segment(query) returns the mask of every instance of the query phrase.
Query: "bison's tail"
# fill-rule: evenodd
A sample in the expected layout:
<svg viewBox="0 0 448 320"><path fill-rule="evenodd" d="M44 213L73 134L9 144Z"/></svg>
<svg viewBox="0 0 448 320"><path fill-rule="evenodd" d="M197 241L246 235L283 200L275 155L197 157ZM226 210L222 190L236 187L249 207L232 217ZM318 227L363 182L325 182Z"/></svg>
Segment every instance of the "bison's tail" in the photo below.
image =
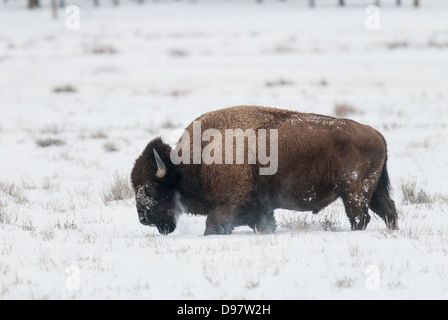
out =
<svg viewBox="0 0 448 320"><path fill-rule="evenodd" d="M387 157L386 160L384 163L382 173L377 187L377 191L380 190L381 190L388 196L390 196L392 190L391 186L388 172L387 167Z"/></svg>
<svg viewBox="0 0 448 320"><path fill-rule="evenodd" d="M390 181L387 169L387 158L384 164L380 179L377 187L374 193L370 203L370 208L384 220L388 228L394 230L398 230L398 215L395 206L394 201L390 198L391 188Z"/></svg>
<svg viewBox="0 0 448 320"><path fill-rule="evenodd" d="M383 166L381 175L376 190L373 195L373 198L377 198L379 196L385 196L390 197L392 189L391 186L388 172L387 167L388 156L387 153L387 145L386 141L384 137L381 133L377 131L378 135L380 136L384 143L385 149L385 160Z"/></svg>

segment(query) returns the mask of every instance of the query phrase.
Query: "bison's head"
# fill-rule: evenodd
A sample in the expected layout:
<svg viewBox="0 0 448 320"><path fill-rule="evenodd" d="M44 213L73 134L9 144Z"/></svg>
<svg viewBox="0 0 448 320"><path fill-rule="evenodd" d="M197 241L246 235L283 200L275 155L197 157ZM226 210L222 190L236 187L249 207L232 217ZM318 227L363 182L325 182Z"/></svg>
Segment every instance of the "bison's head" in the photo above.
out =
<svg viewBox="0 0 448 320"><path fill-rule="evenodd" d="M149 143L142 154L136 161L131 176L132 183L135 193L138 218L143 225L156 226L161 234L168 234L174 231L176 227L176 201L175 197L176 191L176 185L179 179L176 168L171 162L169 157L171 148L159 138L157 138Z"/></svg>

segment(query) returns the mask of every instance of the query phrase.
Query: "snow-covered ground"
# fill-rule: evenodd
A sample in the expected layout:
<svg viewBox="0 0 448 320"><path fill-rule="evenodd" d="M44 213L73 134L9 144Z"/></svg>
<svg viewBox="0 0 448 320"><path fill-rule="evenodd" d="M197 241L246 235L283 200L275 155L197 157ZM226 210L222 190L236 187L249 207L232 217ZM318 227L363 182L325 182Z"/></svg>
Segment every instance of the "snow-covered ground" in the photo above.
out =
<svg viewBox="0 0 448 320"><path fill-rule="evenodd" d="M67 30L63 9L56 20L44 0L42 10L24 10L24 1L0 2L0 299L132 298L145 299L261 299L372 298L385 299L448 298L448 2L443 0L421 0L422 8L414 9L408 0L401 9L394 6L395 1L382 1L379 30L367 30L365 8L374 1L347 1L347 8L337 8L335 0L316 0L317 8L309 9L306 1L238 1L234 0L148 1L142 5L123 1L118 8L107 2L97 9L88 1L65 1L80 7L80 30ZM340 200L318 214L277 210L278 231L271 235L256 235L248 228L239 228L230 236L203 236L205 218L182 214L175 233L161 237L156 230L139 224L133 198L115 201L110 189L129 176L133 163L146 144L158 134L173 143L187 124L204 112L239 104L252 104L334 115L348 111L346 116L375 127L385 135L389 148L389 170L400 219L400 231L388 232L383 222L372 214L372 221L365 232L351 232Z"/></svg>

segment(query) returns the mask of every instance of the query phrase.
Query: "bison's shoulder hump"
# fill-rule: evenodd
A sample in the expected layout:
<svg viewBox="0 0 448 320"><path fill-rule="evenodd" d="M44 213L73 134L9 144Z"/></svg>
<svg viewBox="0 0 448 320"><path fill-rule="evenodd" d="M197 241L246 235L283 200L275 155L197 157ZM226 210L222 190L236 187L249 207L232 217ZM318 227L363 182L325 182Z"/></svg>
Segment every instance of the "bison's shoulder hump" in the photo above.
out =
<svg viewBox="0 0 448 320"><path fill-rule="evenodd" d="M218 110L206 113L196 119L195 122L200 122L203 130L208 128L221 129L253 129L274 127L285 122L294 115L298 116L300 113L288 110L257 106L250 106L242 105ZM187 131L193 130L192 129L193 122L187 129Z"/></svg>

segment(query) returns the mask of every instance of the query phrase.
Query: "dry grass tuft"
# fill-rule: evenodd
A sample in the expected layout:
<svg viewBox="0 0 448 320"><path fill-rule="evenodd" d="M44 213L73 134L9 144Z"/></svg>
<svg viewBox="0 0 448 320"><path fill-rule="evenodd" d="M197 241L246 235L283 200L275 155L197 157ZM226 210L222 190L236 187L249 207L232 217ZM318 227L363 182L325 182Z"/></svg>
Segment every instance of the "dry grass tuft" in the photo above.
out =
<svg viewBox="0 0 448 320"><path fill-rule="evenodd" d="M410 46L410 44L408 42L404 41L392 41L385 44L388 49L394 50L392 49L406 48Z"/></svg>
<svg viewBox="0 0 448 320"><path fill-rule="evenodd" d="M414 181L403 182L401 186L401 189L403 193L403 200L405 204L430 204L434 202L434 197L433 197L420 187L420 188L417 187L417 183L414 179Z"/></svg>
<svg viewBox="0 0 448 320"><path fill-rule="evenodd" d="M103 145L104 150L107 152L115 152L119 151L119 149L117 145L114 142L110 141L106 141Z"/></svg>
<svg viewBox="0 0 448 320"><path fill-rule="evenodd" d="M296 216L284 218L279 224L280 227L286 228L292 231L293 232L299 232L308 230L310 226L309 222L306 221L306 216L297 215Z"/></svg>
<svg viewBox="0 0 448 320"><path fill-rule="evenodd" d="M352 278L345 276L343 278L339 279L337 279L335 283L336 287L341 288L339 289L345 288L349 288L353 287L356 281L356 279L354 278Z"/></svg>
<svg viewBox="0 0 448 320"><path fill-rule="evenodd" d="M170 50L169 51L169 55L173 57L187 57L189 55L187 51L186 51L182 49L174 48Z"/></svg>
<svg viewBox="0 0 448 320"><path fill-rule="evenodd" d="M91 52L94 54L107 54L112 55L117 53L117 50L113 47L110 45L96 45L91 48Z"/></svg>
<svg viewBox="0 0 448 320"><path fill-rule="evenodd" d="M176 123L174 122L170 119L166 119L161 125L160 127L163 129L176 129L181 127L183 126L179 123Z"/></svg>
<svg viewBox="0 0 448 320"><path fill-rule="evenodd" d="M14 214L9 210L8 212L6 203L1 201L0 202L0 224L4 224L11 225L16 223L18 218L17 213L14 213Z"/></svg>
<svg viewBox="0 0 448 320"><path fill-rule="evenodd" d="M25 196L23 192L23 188L14 183L4 182L5 181L0 181L0 192L2 192L11 197L19 204L23 204L28 202L29 201Z"/></svg>
<svg viewBox="0 0 448 320"><path fill-rule="evenodd" d="M96 131L91 133L90 136L91 139L107 139L108 136L107 135L103 130L98 130Z"/></svg>
<svg viewBox="0 0 448 320"><path fill-rule="evenodd" d="M265 84L266 87L275 87L286 86L290 86L294 85L294 82L289 80L281 79L274 81L267 81Z"/></svg>
<svg viewBox="0 0 448 320"><path fill-rule="evenodd" d="M34 142L40 147L45 148L52 146L61 146L65 145L65 141L62 140L57 138L47 138L43 139L39 139Z"/></svg>
<svg viewBox="0 0 448 320"><path fill-rule="evenodd" d="M112 183L104 190L103 195L104 204L108 204L113 201L120 201L128 199L133 198L134 194L130 182L129 177L121 175L117 171L113 177Z"/></svg>
<svg viewBox="0 0 448 320"><path fill-rule="evenodd" d="M362 114L363 112L352 105L348 103L344 102L339 102L341 103L336 103L334 108L334 112L337 117L346 117L355 114Z"/></svg>
<svg viewBox="0 0 448 320"><path fill-rule="evenodd" d="M55 87L53 88L53 92L56 93L76 93L77 91L78 90L69 84L67 84L67 85Z"/></svg>
<svg viewBox="0 0 448 320"><path fill-rule="evenodd" d="M413 204L418 205L423 204L430 208L434 203L439 202L447 204L448 202L448 195L444 193L435 193L431 194L423 189L422 187L417 187L417 182L414 180L406 182L402 182L401 188L403 195L403 202L408 205Z"/></svg>

